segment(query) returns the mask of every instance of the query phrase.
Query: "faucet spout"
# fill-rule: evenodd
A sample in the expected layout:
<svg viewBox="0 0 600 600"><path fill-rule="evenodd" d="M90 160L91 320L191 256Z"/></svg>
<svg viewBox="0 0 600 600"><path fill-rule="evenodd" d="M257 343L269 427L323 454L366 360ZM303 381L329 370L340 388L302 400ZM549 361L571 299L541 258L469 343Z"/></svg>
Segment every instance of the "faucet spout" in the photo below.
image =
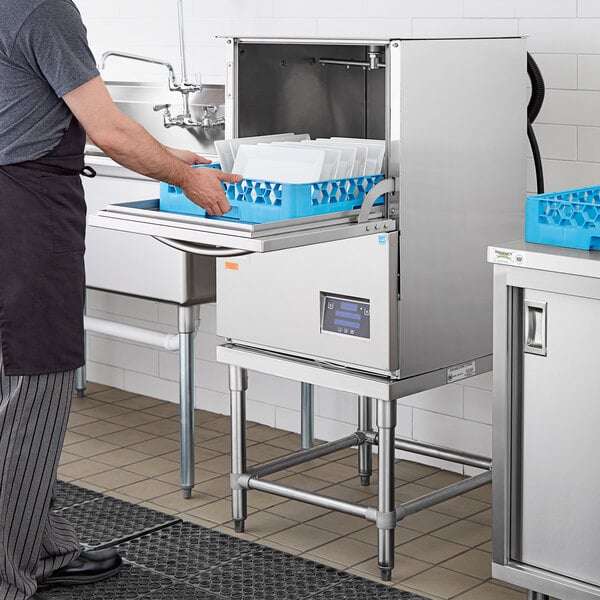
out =
<svg viewBox="0 0 600 600"><path fill-rule="evenodd" d="M167 68L169 75L169 89L174 92L178 92L182 95L183 107L183 113L176 116L172 116L169 109L171 104L154 105L154 111L163 111L163 123L166 128L175 126L184 128L191 127L198 127L207 128L222 125L224 120L220 118L209 119L206 110L201 121L194 119L191 114L189 94L202 91L202 85L185 81L177 81L175 75L172 65L167 61L119 51L108 51L102 54L99 65L100 71L105 68L106 60L111 56L124 58L148 63L161 65Z"/></svg>
<svg viewBox="0 0 600 600"><path fill-rule="evenodd" d="M157 59L119 51L107 51L102 54L99 65L99 69L102 70L105 68L105 64L108 57L112 56L135 60L148 63L161 65L167 68L169 76L169 87L174 90L177 86L174 70L171 64L167 61L161 59Z"/></svg>

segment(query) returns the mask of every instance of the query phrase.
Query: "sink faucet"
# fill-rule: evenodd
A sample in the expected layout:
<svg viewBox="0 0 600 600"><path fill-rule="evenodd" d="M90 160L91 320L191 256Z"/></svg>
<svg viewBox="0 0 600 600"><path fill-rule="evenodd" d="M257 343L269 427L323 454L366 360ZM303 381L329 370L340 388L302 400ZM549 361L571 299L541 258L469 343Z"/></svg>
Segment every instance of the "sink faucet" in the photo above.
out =
<svg viewBox="0 0 600 600"><path fill-rule="evenodd" d="M160 59L151 58L129 53L114 51L105 52L101 57L99 68L103 71L107 57L113 56L161 65L167 68L169 75L169 90L181 93L183 101L183 113L174 117L170 113L170 104L153 105L154 111L163 111L163 123L166 128L174 126L183 127L200 127L205 129L224 124L224 117L216 117L217 107L202 104L203 113L199 121L193 118L190 111L189 97L190 93L202 91L202 84L191 83L187 80L183 20L183 0L178 0L178 19L181 72L181 81L177 82L172 65L168 62Z"/></svg>
<svg viewBox="0 0 600 600"><path fill-rule="evenodd" d="M102 54L99 65L101 71L105 68L105 64L108 57L113 56L136 60L143 62L161 65L167 67L169 74L169 88L173 91L179 91L178 88L179 85L176 81L174 69L171 64L167 61L162 60L119 51L107 51Z"/></svg>
<svg viewBox="0 0 600 600"><path fill-rule="evenodd" d="M215 107L209 106L203 106L204 113L201 120L195 120L192 116L190 111L189 98L190 93L198 92L202 90L202 84L191 83L185 80L177 81L173 67L168 61L119 51L108 51L102 54L99 66L100 70L104 69L107 58L111 56L124 58L148 63L161 65L167 68L168 73L169 90L181 93L183 98L183 113L173 117L170 112L170 104L154 105L154 111L163 111L163 124L167 129L174 126L183 127L196 127L209 128L214 126L223 124L223 118L212 117L216 111Z"/></svg>

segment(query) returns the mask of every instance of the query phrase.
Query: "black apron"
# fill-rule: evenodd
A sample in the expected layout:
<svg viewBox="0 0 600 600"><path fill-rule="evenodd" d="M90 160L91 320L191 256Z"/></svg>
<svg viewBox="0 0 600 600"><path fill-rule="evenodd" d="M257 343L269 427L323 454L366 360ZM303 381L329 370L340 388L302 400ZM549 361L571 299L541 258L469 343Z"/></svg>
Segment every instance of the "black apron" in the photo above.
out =
<svg viewBox="0 0 600 600"><path fill-rule="evenodd" d="M74 116L61 141L50 153L36 160L0 166L0 334L5 375L35 375L76 369L84 363L84 340L83 317L85 292L84 247L86 208L80 174L84 174L85 131Z"/></svg>

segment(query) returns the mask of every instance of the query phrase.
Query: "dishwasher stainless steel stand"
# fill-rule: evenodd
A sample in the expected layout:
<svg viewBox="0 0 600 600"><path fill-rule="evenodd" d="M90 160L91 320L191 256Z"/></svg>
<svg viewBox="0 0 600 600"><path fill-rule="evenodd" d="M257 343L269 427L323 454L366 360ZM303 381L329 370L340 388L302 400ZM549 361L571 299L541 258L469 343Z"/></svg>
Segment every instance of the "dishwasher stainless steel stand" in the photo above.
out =
<svg viewBox="0 0 600 600"><path fill-rule="evenodd" d="M230 479L232 494L232 511L236 533L244 532L247 515L247 490L255 489L363 518L375 524L378 530L378 562L382 579L389 582L394 564L394 530L397 522L410 515L487 484L491 481L491 462L488 458L395 437L397 399L415 393L423 383L419 378L411 382L402 381L336 368L327 367L308 360L295 359L256 349L232 344L217 347L217 360L229 364L229 382L231 405L232 469ZM340 439L297 451L288 455L248 469L246 457L246 394L248 386L248 369L339 390L359 393L359 428L355 433ZM378 446L378 497L377 508L287 486L263 477L335 452L357 446L361 483L368 483L371 474L370 457L373 444ZM395 448L483 469L482 473L401 504L395 503ZM376 405L376 429L371 429L371 398Z"/></svg>

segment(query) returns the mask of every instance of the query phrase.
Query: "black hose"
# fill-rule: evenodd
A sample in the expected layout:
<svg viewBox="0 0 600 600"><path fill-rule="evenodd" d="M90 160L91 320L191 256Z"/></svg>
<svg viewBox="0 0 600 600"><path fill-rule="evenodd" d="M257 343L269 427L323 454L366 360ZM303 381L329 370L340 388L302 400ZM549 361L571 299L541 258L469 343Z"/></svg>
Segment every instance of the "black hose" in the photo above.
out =
<svg viewBox="0 0 600 600"><path fill-rule="evenodd" d="M536 174L536 185L538 194L544 193L544 185L543 168L539 148L532 125L538 115L543 103L545 92L545 86L543 78L539 69L535 61L531 55L527 52L527 72L531 82L532 91L529 103L527 109L527 135L531 146Z"/></svg>
<svg viewBox="0 0 600 600"><path fill-rule="evenodd" d="M531 83L532 88L531 97L527 109L528 120L533 123L537 117L544 101L545 93L545 86L543 78L538 66L532 56L527 52L527 70Z"/></svg>
<svg viewBox="0 0 600 600"><path fill-rule="evenodd" d="M540 194L544 193L544 183L543 172L539 147L533 129L531 122L527 121L527 135L531 146L535 168L536 178L536 185L537 193Z"/></svg>

